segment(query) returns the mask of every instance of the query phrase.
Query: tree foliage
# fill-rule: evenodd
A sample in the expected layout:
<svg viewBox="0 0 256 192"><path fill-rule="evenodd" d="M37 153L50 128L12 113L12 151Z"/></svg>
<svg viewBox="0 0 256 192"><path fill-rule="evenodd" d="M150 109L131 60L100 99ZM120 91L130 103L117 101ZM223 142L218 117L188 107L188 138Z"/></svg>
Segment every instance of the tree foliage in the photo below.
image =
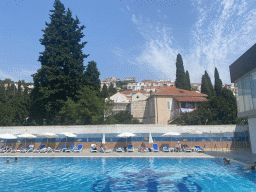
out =
<svg viewBox="0 0 256 192"><path fill-rule="evenodd" d="M202 77L201 86L201 93L203 93L208 95L208 99L209 98L214 95L214 92L210 77L209 76L206 70L205 73Z"/></svg>
<svg viewBox="0 0 256 192"><path fill-rule="evenodd" d="M176 76L175 85L177 88L184 89L186 88L185 76L184 65L183 67L183 62L182 58L180 54L177 55L176 64Z"/></svg>
<svg viewBox="0 0 256 192"><path fill-rule="evenodd" d="M87 42L79 43L84 36L82 30L86 27L82 26L79 26L80 23L78 18L74 19L69 8L66 12L64 5L59 0L55 0L54 5L54 10L51 10L50 18L51 22L46 24L46 28L42 31L44 32L43 37L40 41L45 48L43 52L40 53L39 60L41 63L41 68L33 75L34 85L35 86L31 94L32 98L32 111L33 117L39 124L43 124L43 119L47 119L47 124L51 124L56 115L63 106L68 97L73 98L81 88L81 87L86 81L84 73L83 59L87 57L88 55L83 54L82 50Z"/></svg>
<svg viewBox="0 0 256 192"><path fill-rule="evenodd" d="M108 98L109 96L109 94L106 84L104 84L101 92L103 98Z"/></svg>
<svg viewBox="0 0 256 192"><path fill-rule="evenodd" d="M236 101L235 97L231 91L225 88L223 88L220 95L214 96L210 98L207 102L204 102L199 105L198 110L196 110L187 114L185 114L180 117L172 122L172 124L191 125L206 125L204 124L210 125L231 124L248 124L247 120L244 120L237 117L237 108Z"/></svg>
<svg viewBox="0 0 256 192"><path fill-rule="evenodd" d="M90 61L92 62L89 62L86 68L86 70L84 74L85 74L86 84L94 88L94 90L100 91L101 83L100 78L99 80L100 73L97 68L97 63L94 61Z"/></svg>
<svg viewBox="0 0 256 192"><path fill-rule="evenodd" d="M111 96L117 93L116 87L115 89L114 86L111 82L109 89L109 96Z"/></svg>
<svg viewBox="0 0 256 192"><path fill-rule="evenodd" d="M220 78L219 79L219 74L217 68L215 68L214 77L215 77L215 81L214 90L216 94L217 95L221 95L222 86L222 82Z"/></svg>
<svg viewBox="0 0 256 192"><path fill-rule="evenodd" d="M191 86L189 73L187 70L185 76L185 81L186 85L185 89L191 91Z"/></svg>

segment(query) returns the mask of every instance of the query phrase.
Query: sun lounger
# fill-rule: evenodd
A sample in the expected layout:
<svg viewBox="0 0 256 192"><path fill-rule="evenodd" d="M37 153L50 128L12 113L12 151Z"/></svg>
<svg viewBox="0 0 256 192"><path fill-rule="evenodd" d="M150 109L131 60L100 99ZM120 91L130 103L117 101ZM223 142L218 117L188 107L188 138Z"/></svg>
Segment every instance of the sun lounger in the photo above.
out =
<svg viewBox="0 0 256 192"><path fill-rule="evenodd" d="M159 150L158 144L154 143L153 146L153 152L158 152Z"/></svg>
<svg viewBox="0 0 256 192"><path fill-rule="evenodd" d="M124 152L123 148L119 147L120 148L116 148L116 152Z"/></svg>
<svg viewBox="0 0 256 192"><path fill-rule="evenodd" d="M169 145L164 145L163 148L163 152L170 152L170 150Z"/></svg>
<svg viewBox="0 0 256 192"><path fill-rule="evenodd" d="M90 152L97 152L96 144L91 144L91 147Z"/></svg>
<svg viewBox="0 0 256 192"><path fill-rule="evenodd" d="M21 152L21 150L25 149L25 145L22 145L18 147L15 151L16 152Z"/></svg>
<svg viewBox="0 0 256 192"><path fill-rule="evenodd" d="M73 152L74 150L75 148L76 150L76 145L74 144L72 144L69 149L66 149L65 152Z"/></svg>
<svg viewBox="0 0 256 192"><path fill-rule="evenodd" d="M67 148L66 144L62 144L61 148L56 149L53 151L58 152L63 152L66 148L67 150Z"/></svg>
<svg viewBox="0 0 256 192"><path fill-rule="evenodd" d="M26 149L23 149L19 151L22 153L32 152L34 148L34 145L28 145L30 146Z"/></svg>
<svg viewBox="0 0 256 192"><path fill-rule="evenodd" d="M33 151L34 153L45 152L42 150L46 149L45 146L46 145L41 145L40 148L37 149Z"/></svg>
<svg viewBox="0 0 256 192"><path fill-rule="evenodd" d="M192 152L191 147L190 149L186 143L184 146L183 144L183 151L186 152Z"/></svg>
<svg viewBox="0 0 256 192"><path fill-rule="evenodd" d="M182 148L178 148L177 146L174 146L174 151L177 152L182 152Z"/></svg>
<svg viewBox="0 0 256 192"><path fill-rule="evenodd" d="M106 153L110 153L112 151L109 149L107 149L103 147L99 147L99 152Z"/></svg>
<svg viewBox="0 0 256 192"><path fill-rule="evenodd" d="M3 145L2 146L0 150L0 153L5 153L6 151L6 145L5 144Z"/></svg>
<svg viewBox="0 0 256 192"><path fill-rule="evenodd" d="M75 148L73 152L80 152L82 150L83 146L83 144L78 144L78 147L76 149Z"/></svg>
<svg viewBox="0 0 256 192"><path fill-rule="evenodd" d="M128 144L127 152L133 152L134 150L134 148L132 144L130 144L129 146Z"/></svg>
<svg viewBox="0 0 256 192"><path fill-rule="evenodd" d="M7 153L12 151L13 149L13 145L10 145L9 147L8 145L6 151Z"/></svg>
<svg viewBox="0 0 256 192"><path fill-rule="evenodd" d="M204 150L199 146L195 146L196 151L199 152L204 152Z"/></svg>

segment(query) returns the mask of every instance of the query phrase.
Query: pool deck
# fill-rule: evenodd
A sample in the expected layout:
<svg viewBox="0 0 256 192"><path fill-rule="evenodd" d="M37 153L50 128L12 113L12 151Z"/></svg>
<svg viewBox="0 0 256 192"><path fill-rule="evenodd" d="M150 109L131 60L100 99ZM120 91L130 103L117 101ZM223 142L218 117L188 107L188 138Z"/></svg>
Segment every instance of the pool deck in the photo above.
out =
<svg viewBox="0 0 256 192"><path fill-rule="evenodd" d="M163 151L155 152L143 152L143 153L135 151L134 152L130 152L116 153L118 152L104 153L96 152L92 153L88 150L83 150L82 152L78 153L72 153L74 152L66 153L62 152L58 153L54 152L48 153L32 153L34 152L26 153L0 153L0 157L10 157L8 158L17 157L52 157L50 158L59 157L76 157L97 158L101 157L100 158L104 157L111 158L125 157L140 158L145 158L143 157L149 158L153 157L162 158L221 158L225 157L231 159L231 163L233 161L237 163L240 163L244 165L252 163L256 161L256 154L252 154L251 151L247 150L242 150L220 151L205 151L204 153L194 152L161 152Z"/></svg>

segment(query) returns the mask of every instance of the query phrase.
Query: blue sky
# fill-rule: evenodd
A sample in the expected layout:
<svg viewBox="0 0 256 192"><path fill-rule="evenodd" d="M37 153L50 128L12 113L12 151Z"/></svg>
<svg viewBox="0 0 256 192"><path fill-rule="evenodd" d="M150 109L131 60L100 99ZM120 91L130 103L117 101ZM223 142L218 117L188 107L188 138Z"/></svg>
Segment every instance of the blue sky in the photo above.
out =
<svg viewBox="0 0 256 192"><path fill-rule="evenodd" d="M230 83L229 65L231 64L247 50L256 43L256 1L236 0L200 0L194 1L182 0L76 0L61 0L65 7L71 9L74 18L77 15L82 25L86 26L83 32L85 36L82 40L88 42L83 50L85 54L91 55L83 61L86 66L90 60L95 60L101 74L100 78L109 77L120 77L123 81L125 77L136 77L137 81L144 79L168 79L175 81L176 68L175 63L178 52L182 55L185 69L190 73L191 82L200 83L202 75L206 69L213 80L214 76L214 67L218 68L223 83ZM42 66L38 61L39 53L45 49L39 41L43 34L41 30L46 27L45 22L50 22L49 15L53 7L54 0L0 0L0 79L10 78L15 81L23 78L27 82L33 82L31 75Z"/></svg>

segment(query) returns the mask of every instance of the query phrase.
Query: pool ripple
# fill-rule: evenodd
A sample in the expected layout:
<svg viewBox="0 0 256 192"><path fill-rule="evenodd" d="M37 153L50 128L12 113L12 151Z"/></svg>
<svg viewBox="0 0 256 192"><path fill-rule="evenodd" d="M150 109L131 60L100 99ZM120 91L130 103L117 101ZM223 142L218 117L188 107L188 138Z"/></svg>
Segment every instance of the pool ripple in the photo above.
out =
<svg viewBox="0 0 256 192"><path fill-rule="evenodd" d="M2 163L0 163L0 173L1 177L0 184L0 191L69 191L91 191L95 192L106 191L171 191L224 191L254 191L250 189L256 189L255 178L255 173L245 173L240 170L241 166L236 164L224 165L221 159L199 159L143 158L50 158L20 158L16 163L12 161L8 164L5 163L6 159L2 158Z"/></svg>

